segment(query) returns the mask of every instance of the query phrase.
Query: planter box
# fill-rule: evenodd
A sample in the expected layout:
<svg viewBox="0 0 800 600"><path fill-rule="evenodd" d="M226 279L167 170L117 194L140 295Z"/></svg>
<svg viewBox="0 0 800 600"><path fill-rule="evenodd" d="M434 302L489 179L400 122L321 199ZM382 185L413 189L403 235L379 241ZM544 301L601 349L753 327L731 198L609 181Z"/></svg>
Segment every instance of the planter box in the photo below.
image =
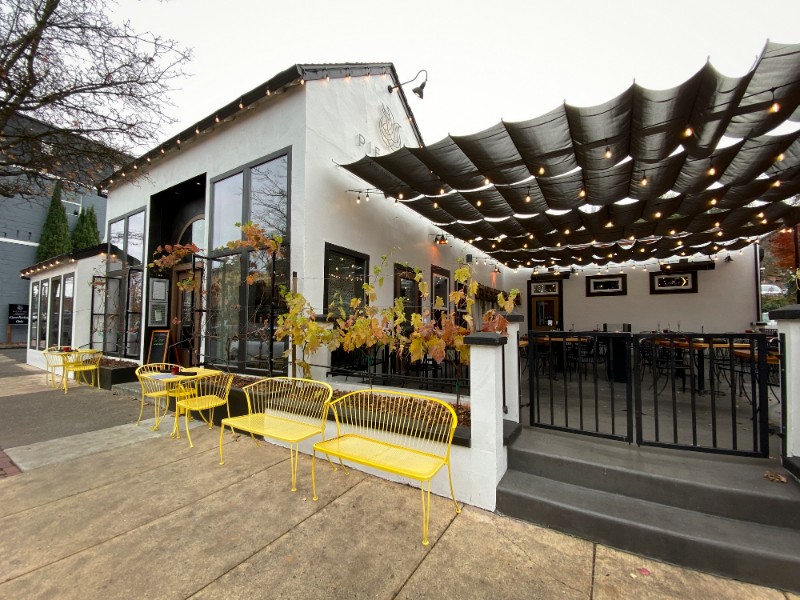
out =
<svg viewBox="0 0 800 600"><path fill-rule="evenodd" d="M100 387L107 390L111 390L112 386L117 384L138 381L135 372L137 367L109 367L100 365L99 370L99 382Z"/></svg>

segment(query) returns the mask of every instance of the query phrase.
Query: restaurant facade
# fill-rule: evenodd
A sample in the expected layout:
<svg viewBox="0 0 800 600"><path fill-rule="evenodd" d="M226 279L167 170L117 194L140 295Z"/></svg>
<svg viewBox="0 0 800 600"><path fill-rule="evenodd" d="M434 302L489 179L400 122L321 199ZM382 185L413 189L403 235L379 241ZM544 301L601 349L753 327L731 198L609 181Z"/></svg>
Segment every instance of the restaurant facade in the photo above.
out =
<svg viewBox="0 0 800 600"><path fill-rule="evenodd" d="M285 347L270 336L281 307L280 286L298 289L321 315L337 294L345 299L360 295L362 282L373 278L377 266L385 283L377 289L379 306L388 306L400 295L415 309L430 308L430 298L422 303L410 268L418 267L435 294L446 298L453 287L453 274L460 264L468 264L485 290L520 290L524 328L592 330L625 325L634 331L655 329L736 331L752 327L759 319L757 245L736 244L727 250L686 253L671 260L603 260L570 268L541 260L536 268L502 259L478 241L451 234L415 209L420 200L364 186L364 180L341 166L368 158L377 161L403 148L425 148L408 100L391 63L294 65L132 162L103 183L108 189L106 234L110 249L101 274L94 267L91 281L76 282L103 290L103 297L94 299L91 320L75 321L75 339L89 338L89 343L109 355L144 362L152 331L170 330L171 357L182 363L214 362L238 371L258 373L272 368ZM279 256L261 264L247 248L231 248L229 242L242 236L238 225L251 221L282 240ZM164 244L196 244L201 251L169 273L146 268ZM323 349L313 361L325 371L332 359ZM480 302L475 312L491 307L492 302ZM37 363L38 343L28 360ZM186 289L187 279L204 283Z"/></svg>

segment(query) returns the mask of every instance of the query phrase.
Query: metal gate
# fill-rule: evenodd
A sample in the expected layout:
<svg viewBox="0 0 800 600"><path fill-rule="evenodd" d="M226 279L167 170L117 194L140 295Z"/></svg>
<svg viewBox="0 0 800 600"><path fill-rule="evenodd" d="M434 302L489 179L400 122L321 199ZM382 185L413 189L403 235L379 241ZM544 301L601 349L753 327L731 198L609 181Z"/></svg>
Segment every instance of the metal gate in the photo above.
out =
<svg viewBox="0 0 800 600"><path fill-rule="evenodd" d="M528 394L523 394L522 415L527 409L530 425L619 440L643 445L751 456L769 456L770 433L783 434L785 406L785 368L783 338L769 338L765 334L629 333L586 332L531 332L520 342L522 387L528 386Z"/></svg>

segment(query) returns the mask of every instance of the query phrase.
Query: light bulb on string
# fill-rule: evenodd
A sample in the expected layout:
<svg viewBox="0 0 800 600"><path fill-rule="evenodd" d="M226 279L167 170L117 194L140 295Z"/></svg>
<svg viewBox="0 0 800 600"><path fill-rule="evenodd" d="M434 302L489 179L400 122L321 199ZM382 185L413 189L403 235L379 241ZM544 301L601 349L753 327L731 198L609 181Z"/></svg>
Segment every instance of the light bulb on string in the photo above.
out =
<svg viewBox="0 0 800 600"><path fill-rule="evenodd" d="M779 102L775 99L775 88L771 88L772 98L772 103L770 107L769 111L773 113L776 113L780 111L780 106Z"/></svg>

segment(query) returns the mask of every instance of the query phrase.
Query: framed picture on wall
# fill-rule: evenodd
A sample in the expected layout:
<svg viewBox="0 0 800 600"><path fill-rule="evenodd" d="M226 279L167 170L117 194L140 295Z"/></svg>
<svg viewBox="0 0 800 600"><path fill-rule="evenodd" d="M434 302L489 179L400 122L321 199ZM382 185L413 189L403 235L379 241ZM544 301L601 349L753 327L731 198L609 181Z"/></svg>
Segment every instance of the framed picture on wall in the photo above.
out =
<svg viewBox="0 0 800 600"><path fill-rule="evenodd" d="M154 302L149 305L148 326L155 327L163 327L167 326L168 315L167 312L168 305L165 303L156 303Z"/></svg>
<svg viewBox="0 0 800 600"><path fill-rule="evenodd" d="M613 275L598 275L586 277L586 297L627 295L627 274L615 274Z"/></svg>
<svg viewBox="0 0 800 600"><path fill-rule="evenodd" d="M677 273L676 274L649 272L650 282L650 294L656 294L689 293L697 293L698 289L697 282L697 272L693 272Z"/></svg>
<svg viewBox="0 0 800 600"><path fill-rule="evenodd" d="M165 279L151 279L150 295L150 299L154 301L163 302L167 302L168 281Z"/></svg>
<svg viewBox="0 0 800 600"><path fill-rule="evenodd" d="M532 296L543 295L558 295L559 291L560 281L552 281L548 282L540 282L532 283L530 287L530 293Z"/></svg>

